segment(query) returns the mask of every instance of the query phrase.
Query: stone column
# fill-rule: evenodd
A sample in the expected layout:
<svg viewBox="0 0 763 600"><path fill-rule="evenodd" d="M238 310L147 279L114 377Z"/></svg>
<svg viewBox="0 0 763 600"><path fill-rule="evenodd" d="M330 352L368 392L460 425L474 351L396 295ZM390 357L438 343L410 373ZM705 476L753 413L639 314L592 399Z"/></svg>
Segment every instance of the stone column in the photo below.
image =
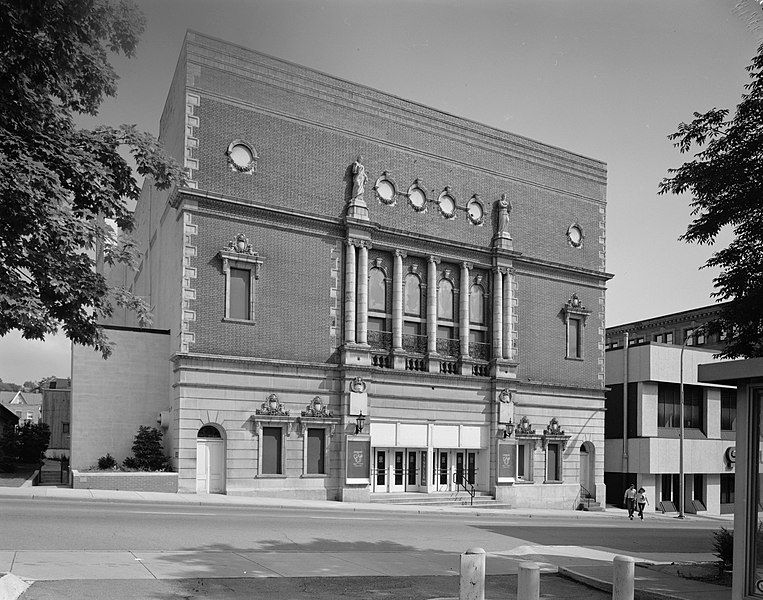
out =
<svg viewBox="0 0 763 600"><path fill-rule="evenodd" d="M403 310L403 258L405 255L401 250L395 250L394 257L393 280L392 315L392 343L394 351L402 351Z"/></svg>
<svg viewBox="0 0 763 600"><path fill-rule="evenodd" d="M355 336L356 330L355 326L356 314L356 252L353 240L346 243L345 268L345 300L344 305L345 315L344 319L345 323L345 327L344 344L350 344L355 343Z"/></svg>
<svg viewBox="0 0 763 600"><path fill-rule="evenodd" d="M462 357L469 357L470 306L470 289L469 280L471 263L465 262L461 262L460 285L460 311L459 315L460 345L460 353Z"/></svg>
<svg viewBox="0 0 763 600"><path fill-rule="evenodd" d="M437 330L437 275L436 270L439 263L439 259L431 255L428 260L427 308L427 333L428 339L427 350L429 354L436 354Z"/></svg>
<svg viewBox="0 0 763 600"><path fill-rule="evenodd" d="M493 270L493 290L492 331L493 337L492 341L493 359L503 359L503 275L500 268L496 267Z"/></svg>
<svg viewBox="0 0 763 600"><path fill-rule="evenodd" d="M367 324L368 302L368 242L361 242L358 259L357 278L357 327L356 340L358 344L367 345Z"/></svg>
<svg viewBox="0 0 763 600"><path fill-rule="evenodd" d="M507 269L505 280L503 287L503 312L502 353L504 359L512 359L512 331L513 327L512 316L513 311L512 300L512 269Z"/></svg>

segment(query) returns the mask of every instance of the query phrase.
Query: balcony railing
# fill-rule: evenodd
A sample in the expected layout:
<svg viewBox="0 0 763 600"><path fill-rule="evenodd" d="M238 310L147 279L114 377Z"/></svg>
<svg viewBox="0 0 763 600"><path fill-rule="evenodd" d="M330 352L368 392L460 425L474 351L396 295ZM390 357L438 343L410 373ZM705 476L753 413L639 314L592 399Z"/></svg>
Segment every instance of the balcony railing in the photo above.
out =
<svg viewBox="0 0 763 600"><path fill-rule="evenodd" d="M427 336L408 334L404 334L402 337L402 344L405 351L414 353L423 354L427 353Z"/></svg>
<svg viewBox="0 0 763 600"><path fill-rule="evenodd" d="M470 357L479 360L490 360L490 344L478 342L469 342L469 353Z"/></svg>
<svg viewBox="0 0 763 600"><path fill-rule="evenodd" d="M436 347L438 354L451 357L455 357L459 356L460 348L460 340L456 339L452 339L438 338Z"/></svg>
<svg viewBox="0 0 763 600"><path fill-rule="evenodd" d="M376 352L372 352L371 357L372 366L388 369L393 368L393 360L391 356L386 353Z"/></svg>
<svg viewBox="0 0 763 600"><path fill-rule="evenodd" d="M392 345L392 333L385 331L377 331L369 330L367 333L367 339L369 344L372 348L391 349Z"/></svg>

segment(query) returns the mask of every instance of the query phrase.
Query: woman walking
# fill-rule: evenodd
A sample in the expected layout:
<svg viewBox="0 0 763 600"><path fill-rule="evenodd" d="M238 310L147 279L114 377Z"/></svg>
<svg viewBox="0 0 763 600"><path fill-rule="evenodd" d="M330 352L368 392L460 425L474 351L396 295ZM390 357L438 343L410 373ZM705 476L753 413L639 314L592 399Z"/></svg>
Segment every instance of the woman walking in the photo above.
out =
<svg viewBox="0 0 763 600"><path fill-rule="evenodd" d="M644 518L643 513L645 506L649 503L645 493L645 489L642 487L640 487L637 492L635 498L636 503L638 510L638 514L642 522Z"/></svg>

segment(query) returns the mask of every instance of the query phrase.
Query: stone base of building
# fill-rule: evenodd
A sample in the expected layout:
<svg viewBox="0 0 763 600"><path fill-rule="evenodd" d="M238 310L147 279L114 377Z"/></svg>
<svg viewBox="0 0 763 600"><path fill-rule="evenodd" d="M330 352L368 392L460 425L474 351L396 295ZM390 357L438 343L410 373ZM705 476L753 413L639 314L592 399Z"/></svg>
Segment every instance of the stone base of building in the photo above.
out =
<svg viewBox="0 0 763 600"><path fill-rule="evenodd" d="M340 498L342 502L359 502L366 503L370 502L370 491L369 486L346 486L341 488Z"/></svg>
<svg viewBox="0 0 763 600"><path fill-rule="evenodd" d="M526 483L516 483L512 484L497 484L495 490L495 499L500 502L508 504L513 508L537 508L550 509L573 510L576 506L580 488L579 484L555 483L544 484Z"/></svg>
<svg viewBox="0 0 763 600"><path fill-rule="evenodd" d="M305 500L322 500L337 501L341 499L340 494L340 490L334 488L330 489L298 489L290 488L268 489L246 489L236 488L232 489L228 488L226 494L230 496L247 497L261 497Z"/></svg>

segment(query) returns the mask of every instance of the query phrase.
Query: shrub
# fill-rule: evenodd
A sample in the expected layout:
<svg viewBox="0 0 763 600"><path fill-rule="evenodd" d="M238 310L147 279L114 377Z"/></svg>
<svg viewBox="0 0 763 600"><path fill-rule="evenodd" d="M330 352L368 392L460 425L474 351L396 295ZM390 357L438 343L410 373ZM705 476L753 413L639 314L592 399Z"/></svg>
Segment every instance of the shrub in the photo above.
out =
<svg viewBox="0 0 763 600"><path fill-rule="evenodd" d="M733 532L722 527L719 531L712 532L714 539L712 544L714 551L714 555L717 556L724 565L729 568L733 566Z"/></svg>
<svg viewBox="0 0 763 600"><path fill-rule="evenodd" d="M162 444L162 431L154 427L140 426L134 440L132 448L133 456L126 459L123 463L124 468L133 468L144 471L166 471L170 470L170 461L168 457L164 455Z"/></svg>
<svg viewBox="0 0 763 600"><path fill-rule="evenodd" d="M108 470L113 469L117 466L117 462L114 457L111 456L109 452L106 455L99 458L98 461L98 468L102 470Z"/></svg>
<svg viewBox="0 0 763 600"><path fill-rule="evenodd" d="M37 424L29 422L26 422L17 428L15 434L15 450L16 456L21 462L34 463L41 461L48 447L50 438L50 430L48 425L44 423Z"/></svg>

